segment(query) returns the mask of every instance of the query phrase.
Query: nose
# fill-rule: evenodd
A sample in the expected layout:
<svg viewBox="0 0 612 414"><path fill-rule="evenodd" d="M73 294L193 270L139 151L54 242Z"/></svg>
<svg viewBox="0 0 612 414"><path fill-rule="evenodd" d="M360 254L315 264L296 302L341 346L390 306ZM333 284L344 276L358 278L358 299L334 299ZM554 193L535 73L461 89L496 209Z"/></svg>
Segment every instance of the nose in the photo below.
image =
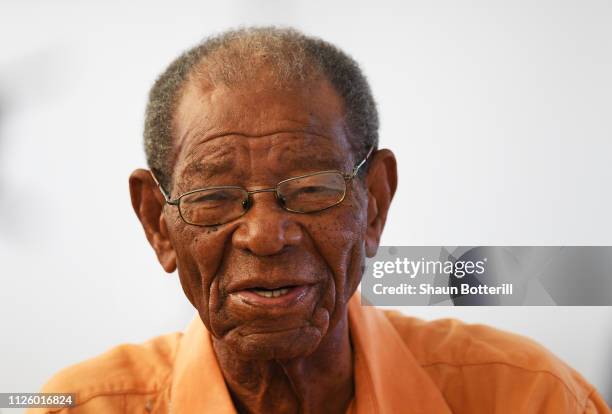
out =
<svg viewBox="0 0 612 414"><path fill-rule="evenodd" d="M297 246L301 241L303 236L302 229L295 219L295 213L288 212L281 208L272 192L251 194L251 205L247 213L240 218L238 226L231 237L234 247L248 251L259 256L267 256L277 254L290 246Z"/></svg>

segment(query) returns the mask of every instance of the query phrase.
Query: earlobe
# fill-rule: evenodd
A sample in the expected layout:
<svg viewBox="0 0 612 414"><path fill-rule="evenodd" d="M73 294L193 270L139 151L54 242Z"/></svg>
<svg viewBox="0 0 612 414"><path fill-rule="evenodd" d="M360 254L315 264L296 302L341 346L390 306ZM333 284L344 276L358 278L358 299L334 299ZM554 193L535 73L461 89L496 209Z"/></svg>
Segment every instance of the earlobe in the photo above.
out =
<svg viewBox="0 0 612 414"><path fill-rule="evenodd" d="M172 273L177 269L176 260L176 254L170 242L168 235L168 231L166 222L165 218L162 213L159 218L160 226L160 234L164 238L160 237L157 242L158 247L154 247L161 265L167 273Z"/></svg>
<svg viewBox="0 0 612 414"><path fill-rule="evenodd" d="M137 169L131 175L129 180L130 194L133 208L144 229L147 239L154 250L160 263L166 272L170 273L176 270L176 255L169 237L168 229L163 214L163 209L165 202L156 184L148 171L143 169Z"/></svg>
<svg viewBox="0 0 612 414"><path fill-rule="evenodd" d="M383 149L376 152L373 157L370 164L366 181L368 192L368 218L365 243L367 257L373 257L377 251L389 208L397 187L397 168L395 156L389 149Z"/></svg>

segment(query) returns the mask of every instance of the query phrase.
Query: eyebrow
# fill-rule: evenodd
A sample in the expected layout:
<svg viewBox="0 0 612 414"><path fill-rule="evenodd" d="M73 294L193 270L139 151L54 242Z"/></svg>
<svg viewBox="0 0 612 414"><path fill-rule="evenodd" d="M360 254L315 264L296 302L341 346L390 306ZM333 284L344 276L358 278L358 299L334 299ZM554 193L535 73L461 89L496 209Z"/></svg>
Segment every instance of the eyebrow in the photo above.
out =
<svg viewBox="0 0 612 414"><path fill-rule="evenodd" d="M312 166L313 168L336 169L341 168L345 161L343 157L335 154L331 155L330 152L324 149L317 151L304 151L303 148L285 148L280 155L281 160L290 154L292 166Z"/></svg>
<svg viewBox="0 0 612 414"><path fill-rule="evenodd" d="M226 173L234 169L236 162L232 155L236 152L231 146L216 144L212 144L206 151L206 156L203 158L197 155L197 152L190 155L191 160L187 164L181 173L193 184L194 179L198 181L202 178L207 179L222 174Z"/></svg>
<svg viewBox="0 0 612 414"><path fill-rule="evenodd" d="M230 158L225 158L222 160L196 160L192 161L185 167L184 172L188 174L196 174L201 175L205 177L211 177L215 175L226 173L233 170L236 163L234 159Z"/></svg>

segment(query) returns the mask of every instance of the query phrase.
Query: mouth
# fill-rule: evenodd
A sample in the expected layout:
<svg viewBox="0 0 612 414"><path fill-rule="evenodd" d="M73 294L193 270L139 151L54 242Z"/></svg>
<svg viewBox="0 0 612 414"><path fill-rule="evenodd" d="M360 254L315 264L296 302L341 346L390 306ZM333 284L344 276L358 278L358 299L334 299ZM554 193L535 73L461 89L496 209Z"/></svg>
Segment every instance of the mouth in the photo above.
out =
<svg viewBox="0 0 612 414"><path fill-rule="evenodd" d="M286 285L273 288L255 287L241 290L234 293L236 295L245 302L253 305L268 306L290 306L302 300L313 286L311 285Z"/></svg>

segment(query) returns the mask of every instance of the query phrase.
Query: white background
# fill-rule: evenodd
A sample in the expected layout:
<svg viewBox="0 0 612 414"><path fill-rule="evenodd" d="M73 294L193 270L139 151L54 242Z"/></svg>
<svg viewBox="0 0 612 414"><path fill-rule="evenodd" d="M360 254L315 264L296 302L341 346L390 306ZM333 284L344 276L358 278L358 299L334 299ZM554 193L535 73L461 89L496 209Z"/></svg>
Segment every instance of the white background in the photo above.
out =
<svg viewBox="0 0 612 414"><path fill-rule="evenodd" d="M171 59L206 35L243 24L288 24L333 42L357 58L369 78L381 112L381 146L393 149L399 161L400 184L382 244L390 245L612 245L612 198L610 194L612 143L612 4L608 1L412 1L233 1L154 4L150 1L83 2L1 1L0 11L0 392L37 390L56 370L100 353L117 344L142 341L159 334L183 329L193 315L175 276L163 274L130 207L127 177L134 168L145 166L141 143L144 105L149 87ZM538 340L577 369L612 401L612 308L515 307L511 308L429 308L402 308L407 313L428 319L449 316L523 333Z"/></svg>

